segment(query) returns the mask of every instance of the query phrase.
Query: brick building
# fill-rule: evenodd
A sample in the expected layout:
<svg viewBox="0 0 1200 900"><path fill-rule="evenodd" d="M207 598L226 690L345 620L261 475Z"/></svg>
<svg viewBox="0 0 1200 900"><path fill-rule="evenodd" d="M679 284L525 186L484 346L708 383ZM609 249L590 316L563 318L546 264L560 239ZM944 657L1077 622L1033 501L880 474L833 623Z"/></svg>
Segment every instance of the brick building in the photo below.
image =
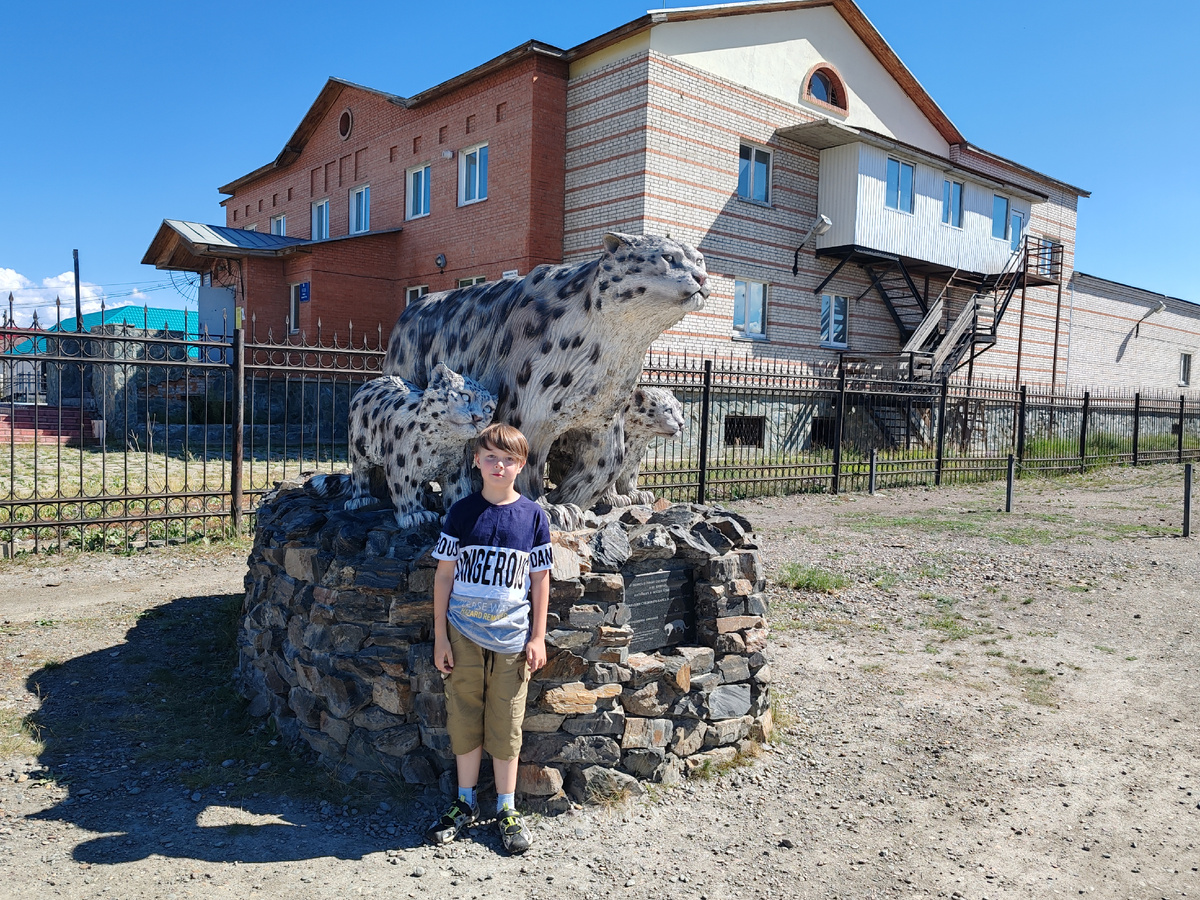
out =
<svg viewBox="0 0 1200 900"><path fill-rule="evenodd" d="M576 261L597 253L605 230L670 234L700 247L712 275L710 303L659 339L658 346L708 355L832 362L838 360L890 361L925 379L955 370L1007 380L1064 384L1071 355L1067 319L1078 201L1088 192L971 145L851 0L769 0L656 11L568 50L530 43L413 98L402 98L331 79L275 162L224 186L227 241L246 244L245 229L276 232L277 246L238 257L229 249L187 244L177 223L165 222L144 261L164 267L185 267L242 293L233 299L274 327L355 326L390 328L408 294L526 271L540 262Z"/></svg>

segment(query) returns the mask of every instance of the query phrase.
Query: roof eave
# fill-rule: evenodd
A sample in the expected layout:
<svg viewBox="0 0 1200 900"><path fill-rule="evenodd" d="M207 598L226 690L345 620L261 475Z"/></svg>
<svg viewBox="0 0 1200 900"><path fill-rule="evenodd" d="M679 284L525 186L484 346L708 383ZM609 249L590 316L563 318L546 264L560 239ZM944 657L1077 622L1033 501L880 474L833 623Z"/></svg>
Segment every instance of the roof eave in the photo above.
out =
<svg viewBox="0 0 1200 900"><path fill-rule="evenodd" d="M972 152L976 153L1028 175L1064 188L1082 198L1090 198L1091 192L1043 173L981 148L965 140L961 142L963 147Z"/></svg>

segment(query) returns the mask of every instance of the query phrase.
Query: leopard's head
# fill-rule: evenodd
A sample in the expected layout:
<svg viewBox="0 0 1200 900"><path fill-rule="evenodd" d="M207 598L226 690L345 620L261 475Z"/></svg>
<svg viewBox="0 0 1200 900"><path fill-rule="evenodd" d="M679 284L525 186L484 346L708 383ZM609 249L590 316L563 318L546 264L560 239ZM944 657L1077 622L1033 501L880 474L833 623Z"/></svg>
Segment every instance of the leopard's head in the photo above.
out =
<svg viewBox="0 0 1200 900"><path fill-rule="evenodd" d="M631 406L627 416L627 428L631 430L635 429L652 435L670 438L678 436L682 431L684 424L684 416L682 406L672 392L663 388L648 387L636 389L631 399Z"/></svg>
<svg viewBox="0 0 1200 900"><path fill-rule="evenodd" d="M657 235L636 236L613 232L604 235L604 250L596 277L599 291L605 302L648 311L663 306L680 315L702 309L709 294L708 279L703 256L690 245Z"/></svg>
<svg viewBox="0 0 1200 900"><path fill-rule="evenodd" d="M444 423L469 432L471 436L481 431L490 423L495 412L495 397L475 381L451 370L445 363L439 362L431 374L423 400L426 408L436 403L441 407L439 417Z"/></svg>

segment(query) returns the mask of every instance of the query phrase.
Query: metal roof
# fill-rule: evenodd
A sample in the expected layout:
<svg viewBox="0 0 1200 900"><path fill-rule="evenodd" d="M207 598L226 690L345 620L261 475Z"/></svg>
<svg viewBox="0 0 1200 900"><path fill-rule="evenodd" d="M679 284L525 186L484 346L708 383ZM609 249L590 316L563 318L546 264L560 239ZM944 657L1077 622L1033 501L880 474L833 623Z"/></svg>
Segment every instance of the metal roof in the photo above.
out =
<svg viewBox="0 0 1200 900"><path fill-rule="evenodd" d="M83 331L88 332L97 325L124 325L153 332L168 331L190 338L199 339L199 318L197 313L183 309L157 308L131 304L124 306L83 314ZM5 355L23 355L33 352L46 353L46 343L44 339L21 335L24 339L14 345ZM70 335L76 333L76 317L72 316L44 329L43 333L47 335Z"/></svg>
<svg viewBox="0 0 1200 900"><path fill-rule="evenodd" d="M199 271L202 267L198 260L218 258L235 258L251 256L281 256L313 243L306 239L229 227L165 219L156 234L142 260L143 264L153 265L160 269Z"/></svg>

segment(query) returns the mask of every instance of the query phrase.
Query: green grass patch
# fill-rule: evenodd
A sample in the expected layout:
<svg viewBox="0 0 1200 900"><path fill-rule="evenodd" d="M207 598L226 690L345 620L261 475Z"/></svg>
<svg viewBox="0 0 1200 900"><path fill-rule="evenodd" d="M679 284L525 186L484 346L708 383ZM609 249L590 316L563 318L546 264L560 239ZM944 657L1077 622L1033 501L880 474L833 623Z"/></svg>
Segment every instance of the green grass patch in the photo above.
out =
<svg viewBox="0 0 1200 900"><path fill-rule="evenodd" d="M782 566L776 580L782 586L797 590L803 590L819 593L832 594L853 584L853 579L849 576L817 567L804 566L798 563L789 563Z"/></svg>
<svg viewBox="0 0 1200 900"><path fill-rule="evenodd" d="M1057 705L1053 690L1053 677L1045 668L1011 664L1007 668L1009 674L1020 686L1022 694L1026 701L1033 705L1051 707Z"/></svg>
<svg viewBox="0 0 1200 900"><path fill-rule="evenodd" d="M926 627L939 631L942 635L942 641L962 640L975 632L969 627L961 615L949 612L938 616L925 617L924 622Z"/></svg>

